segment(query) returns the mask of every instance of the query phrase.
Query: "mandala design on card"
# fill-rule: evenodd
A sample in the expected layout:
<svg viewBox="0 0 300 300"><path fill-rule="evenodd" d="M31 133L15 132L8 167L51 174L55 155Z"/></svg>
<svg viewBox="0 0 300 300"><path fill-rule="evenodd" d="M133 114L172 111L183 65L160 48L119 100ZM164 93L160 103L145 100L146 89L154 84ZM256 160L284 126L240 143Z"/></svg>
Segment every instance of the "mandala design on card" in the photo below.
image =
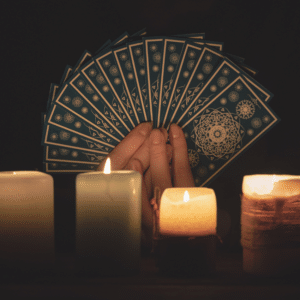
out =
<svg viewBox="0 0 300 300"><path fill-rule="evenodd" d="M78 138L74 136L74 137L71 138L71 142L75 144L78 142Z"/></svg>
<svg viewBox="0 0 300 300"><path fill-rule="evenodd" d="M145 69L141 68L139 74L140 72L140 75L144 76L145 74Z"/></svg>
<svg viewBox="0 0 300 300"><path fill-rule="evenodd" d="M261 119L257 117L255 119L254 117L251 121L251 123L252 127L256 129L261 127L262 123Z"/></svg>
<svg viewBox="0 0 300 300"><path fill-rule="evenodd" d="M211 72L213 68L213 66L209 63L205 63L202 68L202 71L206 74L212 73Z"/></svg>
<svg viewBox="0 0 300 300"><path fill-rule="evenodd" d="M211 85L210 88L211 93L212 92L216 92L217 90L217 86L215 85Z"/></svg>
<svg viewBox="0 0 300 300"><path fill-rule="evenodd" d="M205 57L205 61L210 62L212 59L212 55L211 54L207 54Z"/></svg>
<svg viewBox="0 0 300 300"><path fill-rule="evenodd" d="M173 65L169 65L167 68L167 71L171 73L172 71L173 73L174 69Z"/></svg>
<svg viewBox="0 0 300 300"><path fill-rule="evenodd" d="M145 61L144 56L140 56L138 59L139 64L142 66L144 66L145 65Z"/></svg>
<svg viewBox="0 0 300 300"><path fill-rule="evenodd" d="M68 103L71 101L71 97L67 96L66 96L63 98L63 102Z"/></svg>
<svg viewBox="0 0 300 300"><path fill-rule="evenodd" d="M58 155L58 151L56 149L52 149L54 150L51 150L50 155L54 157L56 157Z"/></svg>
<svg viewBox="0 0 300 300"><path fill-rule="evenodd" d="M108 92L109 91L109 87L106 85L105 86L104 85L102 89L104 92Z"/></svg>
<svg viewBox="0 0 300 300"><path fill-rule="evenodd" d="M117 85L119 85L121 82L120 77L119 79L118 77L114 79L114 83Z"/></svg>
<svg viewBox="0 0 300 300"><path fill-rule="evenodd" d="M204 75L202 73L198 73L197 75L197 79L200 80L200 81L204 79Z"/></svg>
<svg viewBox="0 0 300 300"><path fill-rule="evenodd" d="M88 72L90 77L92 77L96 76L97 73L95 69L90 69Z"/></svg>
<svg viewBox="0 0 300 300"><path fill-rule="evenodd" d="M248 129L247 132L248 135L251 136L254 134L254 130L252 129Z"/></svg>
<svg viewBox="0 0 300 300"><path fill-rule="evenodd" d="M86 84L85 89L87 93L91 94L95 93L94 92L90 85Z"/></svg>
<svg viewBox="0 0 300 300"><path fill-rule="evenodd" d="M50 164L52 168L56 168L58 166L57 163L52 163Z"/></svg>
<svg viewBox="0 0 300 300"><path fill-rule="evenodd" d="M224 97L220 99L220 104L225 105L227 104L227 99Z"/></svg>
<svg viewBox="0 0 300 300"><path fill-rule="evenodd" d="M207 173L208 172L206 167L204 166L202 166L198 168L197 171L197 175L201 176L199 177L204 177Z"/></svg>
<svg viewBox="0 0 300 300"><path fill-rule="evenodd" d="M93 101L97 102L97 100L98 102L100 98L99 97L99 96L95 94L95 95L92 96Z"/></svg>
<svg viewBox="0 0 300 300"><path fill-rule="evenodd" d="M239 92L243 89L243 85L241 83L237 83L235 86L235 90Z"/></svg>
<svg viewBox="0 0 300 300"><path fill-rule="evenodd" d="M67 112L64 116L64 121L67 123L72 123L73 122L75 118L72 114L68 113Z"/></svg>
<svg viewBox="0 0 300 300"><path fill-rule="evenodd" d="M134 49L134 53L136 56L140 56L142 53L141 47L140 49L139 47Z"/></svg>
<svg viewBox="0 0 300 300"><path fill-rule="evenodd" d="M59 122L62 121L62 115L60 114L56 114L54 118L55 120L55 121Z"/></svg>
<svg viewBox="0 0 300 300"><path fill-rule="evenodd" d="M217 81L217 83L219 87L223 87L228 83L228 79L227 78L222 76L223 77L219 77Z"/></svg>
<svg viewBox="0 0 300 300"><path fill-rule="evenodd" d="M119 73L118 69L116 65L112 65L109 69L110 74L113 76L117 76Z"/></svg>
<svg viewBox="0 0 300 300"><path fill-rule="evenodd" d="M82 107L81 111L83 114L87 114L88 112L88 108L86 107Z"/></svg>
<svg viewBox="0 0 300 300"><path fill-rule="evenodd" d="M230 69L226 67L224 69L223 67L222 73L224 76L228 76L230 73Z"/></svg>
<svg viewBox="0 0 300 300"><path fill-rule="evenodd" d="M102 74L98 74L96 77L97 82L101 84L104 84L105 82L105 80Z"/></svg>
<svg viewBox="0 0 300 300"><path fill-rule="evenodd" d="M153 52L157 51L158 48L156 44L151 44L150 46L150 50Z"/></svg>
<svg viewBox="0 0 300 300"><path fill-rule="evenodd" d="M76 157L78 156L78 152L76 151L72 151L71 154L71 156L75 158Z"/></svg>
<svg viewBox="0 0 300 300"><path fill-rule="evenodd" d="M134 77L133 73L128 73L127 77L128 77L129 80L133 80L134 78Z"/></svg>
<svg viewBox="0 0 300 300"><path fill-rule="evenodd" d="M188 52L188 57L192 59L195 58L196 55L195 51L191 50Z"/></svg>
<svg viewBox="0 0 300 300"><path fill-rule="evenodd" d="M153 54L152 58L154 62L159 63L161 62L161 53L159 52L157 52Z"/></svg>
<svg viewBox="0 0 300 300"><path fill-rule="evenodd" d="M72 103L74 107L78 107L82 106L83 102L83 100L79 97L74 97L72 101Z"/></svg>
<svg viewBox="0 0 300 300"><path fill-rule="evenodd" d="M69 133L65 131L61 131L59 135L60 139L63 140L68 140L70 137L70 133Z"/></svg>
<svg viewBox="0 0 300 300"><path fill-rule="evenodd" d="M122 61L126 61L128 57L128 55L124 52L122 52L119 57L120 57L120 58Z"/></svg>
<svg viewBox="0 0 300 300"><path fill-rule="evenodd" d="M175 44L171 44L168 46L168 50L171 52L173 52L177 49L176 48Z"/></svg>
<svg viewBox="0 0 300 300"><path fill-rule="evenodd" d="M81 88L84 87L85 83L84 81L80 79L80 80L77 81L77 86Z"/></svg>
<svg viewBox="0 0 300 300"><path fill-rule="evenodd" d="M153 65L152 69L154 72L158 72L159 70L159 66L157 65Z"/></svg>
<svg viewBox="0 0 300 300"><path fill-rule="evenodd" d="M191 70L194 68L195 64L195 60L189 60L187 63L187 67L190 71Z"/></svg>
<svg viewBox="0 0 300 300"><path fill-rule="evenodd" d="M109 68L111 64L110 60L106 59L103 61L103 66L107 68L108 66Z"/></svg>
<svg viewBox="0 0 300 300"><path fill-rule="evenodd" d="M80 128L82 124L80 124L82 123L78 121L74 123L74 125L76 128Z"/></svg>
<svg viewBox="0 0 300 300"><path fill-rule="evenodd" d="M242 119L248 119L252 117L254 115L255 111L255 107L253 103L251 101L247 100L243 100L239 102L236 107L236 112L238 116Z"/></svg>
<svg viewBox="0 0 300 300"><path fill-rule="evenodd" d="M170 62L173 64L177 64L179 61L180 57L178 53L172 53L169 58Z"/></svg>
<svg viewBox="0 0 300 300"><path fill-rule="evenodd" d="M210 163L208 167L209 169L210 170L214 170L215 168L215 166L212 162L211 165Z"/></svg>
<svg viewBox="0 0 300 300"><path fill-rule="evenodd" d="M238 101L239 97L239 94L235 91L231 91L228 96L228 98L231 102L235 102Z"/></svg>
<svg viewBox="0 0 300 300"><path fill-rule="evenodd" d="M130 61L128 59L125 63L125 68L129 71L133 70L132 69L132 65Z"/></svg>
<svg viewBox="0 0 300 300"><path fill-rule="evenodd" d="M58 139L58 135L56 133L52 133L50 136L50 138L52 141L56 141Z"/></svg>
<svg viewBox="0 0 300 300"><path fill-rule="evenodd" d="M269 115L266 115L262 117L262 121L267 124L268 123L272 120L271 119Z"/></svg>
<svg viewBox="0 0 300 300"><path fill-rule="evenodd" d="M197 151L196 151L192 149L188 149L188 151L189 163L191 167L192 168L196 167L199 163L200 159L198 154Z"/></svg>
<svg viewBox="0 0 300 300"><path fill-rule="evenodd" d="M70 152L70 150L68 149L63 148L59 149L60 154L64 156L68 155Z"/></svg>
<svg viewBox="0 0 300 300"><path fill-rule="evenodd" d="M189 76L189 72L188 71L184 71L183 73L183 77L186 78Z"/></svg>
<svg viewBox="0 0 300 300"><path fill-rule="evenodd" d="M198 119L194 120L194 127L191 136L200 154L204 155L212 161L222 159L227 160L236 152L240 149L245 130L238 120L240 119L235 120L235 115L230 113L228 109L222 107L222 108L215 109L211 108L206 110Z"/></svg>

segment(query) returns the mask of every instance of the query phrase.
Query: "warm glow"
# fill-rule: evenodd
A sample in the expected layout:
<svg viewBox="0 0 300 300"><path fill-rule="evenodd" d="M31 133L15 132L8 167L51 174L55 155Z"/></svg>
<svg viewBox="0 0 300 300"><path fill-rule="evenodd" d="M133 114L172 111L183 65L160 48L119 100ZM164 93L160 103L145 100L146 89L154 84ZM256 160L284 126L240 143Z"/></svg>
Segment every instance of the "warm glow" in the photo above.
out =
<svg viewBox="0 0 300 300"><path fill-rule="evenodd" d="M188 202L190 200L188 191L185 191L183 200L184 202Z"/></svg>
<svg viewBox="0 0 300 300"><path fill-rule="evenodd" d="M111 172L111 161L109 157L108 157L105 164L104 171L105 174L110 174Z"/></svg>
<svg viewBox="0 0 300 300"><path fill-rule="evenodd" d="M212 235L216 234L216 199L214 191L208 188L170 188L165 190L161 198L159 228L161 234L165 235L188 236L199 236Z"/></svg>
<svg viewBox="0 0 300 300"><path fill-rule="evenodd" d="M250 196L255 197L259 196L263 198L272 197L281 197L292 196L296 195L300 193L300 176L286 175L247 175L249 176L244 176L242 188L243 194Z"/></svg>
<svg viewBox="0 0 300 300"><path fill-rule="evenodd" d="M16 172L13 172L14 175L16 175Z"/></svg>

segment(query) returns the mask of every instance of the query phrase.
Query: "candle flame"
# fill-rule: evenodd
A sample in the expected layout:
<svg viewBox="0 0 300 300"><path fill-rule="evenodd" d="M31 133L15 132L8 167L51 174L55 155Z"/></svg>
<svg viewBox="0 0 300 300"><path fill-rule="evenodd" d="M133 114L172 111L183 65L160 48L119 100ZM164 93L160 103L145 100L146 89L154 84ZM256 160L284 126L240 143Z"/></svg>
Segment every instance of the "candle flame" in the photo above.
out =
<svg viewBox="0 0 300 300"><path fill-rule="evenodd" d="M188 202L190 199L188 191L186 190L184 194L184 199L183 200L184 202Z"/></svg>
<svg viewBox="0 0 300 300"><path fill-rule="evenodd" d="M110 174L111 172L111 161L109 157L108 157L105 164L104 170L104 174Z"/></svg>

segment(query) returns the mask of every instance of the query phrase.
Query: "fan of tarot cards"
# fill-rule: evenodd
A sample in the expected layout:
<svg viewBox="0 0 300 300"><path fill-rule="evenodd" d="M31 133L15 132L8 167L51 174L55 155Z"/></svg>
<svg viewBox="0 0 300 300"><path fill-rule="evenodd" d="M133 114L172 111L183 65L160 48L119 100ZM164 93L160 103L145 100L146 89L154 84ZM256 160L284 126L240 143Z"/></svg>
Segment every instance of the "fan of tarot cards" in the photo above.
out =
<svg viewBox="0 0 300 300"><path fill-rule="evenodd" d="M196 186L205 186L210 182L244 151L277 123L279 119L267 104L274 95L252 78L258 71L244 64L244 58L222 52L224 43L206 40L204 33L172 36L163 36L145 37L146 31L142 30L131 36L126 32L114 41L108 41L93 55L86 50L73 69L67 65L60 84L51 84L50 93L47 106L47 113L42 115L44 124L42 142L44 149L44 164L45 172L55 173L76 172L89 172L95 170L99 164L130 131L141 122L152 121L154 128L164 127L168 129L171 123L177 123L184 131L188 148L189 159Z"/></svg>

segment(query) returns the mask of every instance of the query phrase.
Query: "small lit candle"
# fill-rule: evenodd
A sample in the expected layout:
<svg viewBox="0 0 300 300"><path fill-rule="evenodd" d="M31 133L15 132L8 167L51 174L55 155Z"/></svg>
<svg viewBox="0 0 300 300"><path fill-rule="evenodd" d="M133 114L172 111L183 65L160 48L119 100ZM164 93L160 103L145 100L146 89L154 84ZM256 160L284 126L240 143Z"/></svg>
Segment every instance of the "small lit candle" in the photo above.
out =
<svg viewBox="0 0 300 300"><path fill-rule="evenodd" d="M53 179L50 175L41 172L33 171L20 171L12 172L0 172L0 258L2 272L4 267L7 271L24 272L33 272L51 267L54 259L54 204Z"/></svg>
<svg viewBox="0 0 300 300"><path fill-rule="evenodd" d="M242 188L241 233L241 243L243 247L243 270L249 273L267 275L283 275L291 272L296 268L300 268L300 246L299 248L300 239L300 176L282 175L250 175L244 177Z"/></svg>
<svg viewBox="0 0 300 300"><path fill-rule="evenodd" d="M141 220L141 176L138 172L129 170L115 171L110 171L110 160L108 157L105 167L104 172L95 172L79 174L76 179L76 249L80 271L83 272L107 275L110 274L138 272L140 267Z"/></svg>
<svg viewBox="0 0 300 300"><path fill-rule="evenodd" d="M170 188L165 190L161 198L159 227L160 233L164 235L187 236L195 236L216 235L217 216L216 211L216 197L214 191L208 188Z"/></svg>

